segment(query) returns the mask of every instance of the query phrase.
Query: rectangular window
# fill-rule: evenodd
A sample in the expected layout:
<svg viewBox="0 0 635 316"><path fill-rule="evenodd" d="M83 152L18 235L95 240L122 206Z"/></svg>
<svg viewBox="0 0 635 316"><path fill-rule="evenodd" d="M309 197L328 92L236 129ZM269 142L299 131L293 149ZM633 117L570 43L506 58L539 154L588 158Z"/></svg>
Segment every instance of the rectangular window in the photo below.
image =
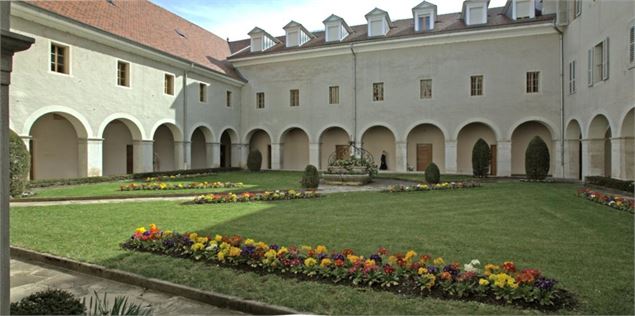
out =
<svg viewBox="0 0 635 316"><path fill-rule="evenodd" d="M265 93L263 92L258 92L256 96L256 105L258 109L262 109L265 108Z"/></svg>
<svg viewBox="0 0 635 316"><path fill-rule="evenodd" d="M576 84L575 80L576 76L576 64L575 60L569 63L569 94L574 94L576 91Z"/></svg>
<svg viewBox="0 0 635 316"><path fill-rule="evenodd" d="M526 75L526 92L529 93L538 93L539 91L539 72L527 72Z"/></svg>
<svg viewBox="0 0 635 316"><path fill-rule="evenodd" d="M299 106L300 102L299 97L299 90L297 89L293 89L291 90L290 91L290 106L295 107Z"/></svg>
<svg viewBox="0 0 635 316"><path fill-rule="evenodd" d="M203 102L207 102L207 85L203 83L199 83L199 101L205 103Z"/></svg>
<svg viewBox="0 0 635 316"><path fill-rule="evenodd" d="M424 80L420 80L420 99L427 99L432 98L432 79L422 79Z"/></svg>
<svg viewBox="0 0 635 316"><path fill-rule="evenodd" d="M330 86L329 89L329 104L339 104L339 86Z"/></svg>
<svg viewBox="0 0 635 316"><path fill-rule="evenodd" d="M383 82L379 82L381 83L373 83L373 101L383 101L384 99L384 86Z"/></svg>
<svg viewBox="0 0 635 316"><path fill-rule="evenodd" d="M630 27L629 36L629 59L630 63L635 63L635 25L634 25Z"/></svg>
<svg viewBox="0 0 635 316"><path fill-rule="evenodd" d="M227 107L231 107L232 92L230 91L226 91L226 105Z"/></svg>
<svg viewBox="0 0 635 316"><path fill-rule="evenodd" d="M51 66L50 70L54 72L66 74L70 73L69 72L68 65L69 61L68 56L68 47L59 44L51 43L51 56L50 58Z"/></svg>
<svg viewBox="0 0 635 316"><path fill-rule="evenodd" d="M479 96L483 95L483 76L481 75L477 75L475 76L471 76L471 96Z"/></svg>
<svg viewBox="0 0 635 316"><path fill-rule="evenodd" d="M608 38L596 45L588 51L588 85L591 86L600 81L608 80L609 76L609 40Z"/></svg>
<svg viewBox="0 0 635 316"><path fill-rule="evenodd" d="M165 74L164 79L164 93L168 95L174 95L174 76L169 74Z"/></svg>
<svg viewBox="0 0 635 316"><path fill-rule="evenodd" d="M117 83L119 86L123 86L128 87L130 86L129 77L130 79L129 67L129 63L127 63L122 61L118 61L117 64Z"/></svg>
<svg viewBox="0 0 635 316"><path fill-rule="evenodd" d="M577 17L581 15L582 11L582 0L574 0L574 7L575 17Z"/></svg>

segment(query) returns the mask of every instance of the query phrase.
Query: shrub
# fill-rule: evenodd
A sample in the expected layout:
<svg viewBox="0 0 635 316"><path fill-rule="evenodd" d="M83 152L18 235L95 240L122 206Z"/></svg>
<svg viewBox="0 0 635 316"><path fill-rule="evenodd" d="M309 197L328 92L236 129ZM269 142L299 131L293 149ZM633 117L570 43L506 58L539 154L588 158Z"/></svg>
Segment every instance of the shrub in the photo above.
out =
<svg viewBox="0 0 635 316"><path fill-rule="evenodd" d="M440 172L438 167L435 163L431 163L426 167L425 172L425 181L431 184L436 184L440 182Z"/></svg>
<svg viewBox="0 0 635 316"><path fill-rule="evenodd" d="M528 178L535 180L543 180L547 177L549 169L550 161L550 157L547 145L539 136L535 136L530 142L527 148L525 155L525 170Z"/></svg>
<svg viewBox="0 0 635 316"><path fill-rule="evenodd" d="M119 315L139 315L143 316L152 315L153 311L149 305L145 307L139 304L133 303L129 303L127 296L116 296L113 305L108 300L106 292L101 299L95 290L94 293L90 298L88 304L84 298L83 302L88 308L86 315L95 316L103 316L108 315L112 316Z"/></svg>
<svg viewBox="0 0 635 316"><path fill-rule="evenodd" d="M313 189L317 189L319 185L320 177L318 171L316 167L310 164L306 166L301 182L303 188Z"/></svg>
<svg viewBox="0 0 635 316"><path fill-rule="evenodd" d="M635 192L635 181L628 181L620 180L608 177L596 176L586 176L585 179L585 184L589 184L594 185L601 186L618 190L631 193Z"/></svg>
<svg viewBox="0 0 635 316"><path fill-rule="evenodd" d="M255 172L259 171L261 170L262 160L262 156L259 150L253 150L249 152L248 157L247 166L250 171Z"/></svg>
<svg viewBox="0 0 635 316"><path fill-rule="evenodd" d="M486 177L489 173L489 168L491 160L491 156L490 149L489 145L481 138L475 143L473 148L472 155L472 159L473 175L477 177Z"/></svg>
<svg viewBox="0 0 635 316"><path fill-rule="evenodd" d="M9 157L10 173L10 195L19 197L24 191L28 182L28 175L30 168L30 155L22 139L14 132L10 130L9 143L9 151L10 159Z"/></svg>
<svg viewBox="0 0 635 316"><path fill-rule="evenodd" d="M70 293L65 291L54 289L50 289L32 294L15 303L11 303L10 308L10 314L17 315L82 315L85 311L84 304L78 299Z"/></svg>

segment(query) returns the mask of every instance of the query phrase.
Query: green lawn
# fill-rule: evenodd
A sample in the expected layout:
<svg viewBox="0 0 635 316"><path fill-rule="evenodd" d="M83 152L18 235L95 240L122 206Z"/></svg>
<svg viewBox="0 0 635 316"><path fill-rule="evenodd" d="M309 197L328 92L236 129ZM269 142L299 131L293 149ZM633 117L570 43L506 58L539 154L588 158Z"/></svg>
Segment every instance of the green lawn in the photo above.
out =
<svg viewBox="0 0 635 316"><path fill-rule="evenodd" d="M170 190L160 191L156 190L122 191L119 190L120 185L132 183L141 183L144 181L120 181L90 184L62 186L51 187L32 190L36 193L33 198L85 197L124 196L140 195L149 196L183 194L197 194L211 192L256 190L273 189L295 189L299 188L299 181L302 175L301 172L293 172L281 171L254 173L246 171L236 171L234 172L223 172L207 176L177 179L165 181L163 182L180 183L202 182L204 181L213 182L217 181L224 182L242 182L246 185L242 188L204 189L182 190Z"/></svg>
<svg viewBox="0 0 635 316"><path fill-rule="evenodd" d="M239 204L183 205L176 202L159 202L12 208L12 244L205 289L291 307L303 311L321 314L532 314L538 312L477 303L401 297L391 293L311 282L305 282L236 271L169 257L123 251L117 245L128 238L136 227L153 223L164 229L191 230L224 234L237 234L276 244L325 244L331 249L348 247L367 254L381 246L397 251L411 250L466 262L477 257L482 263L514 260L518 265L538 268L547 275L560 280L560 285L574 292L579 301L578 309L560 313L595 314L633 314L634 243L633 215L575 197L575 186L567 184L499 183L468 190L401 193L353 193L329 195L321 199Z"/></svg>

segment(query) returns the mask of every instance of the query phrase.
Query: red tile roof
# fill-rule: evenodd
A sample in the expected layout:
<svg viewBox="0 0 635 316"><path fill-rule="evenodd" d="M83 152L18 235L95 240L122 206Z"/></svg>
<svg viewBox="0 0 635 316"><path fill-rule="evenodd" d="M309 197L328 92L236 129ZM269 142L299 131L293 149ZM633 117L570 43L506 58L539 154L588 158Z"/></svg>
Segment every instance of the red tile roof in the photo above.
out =
<svg viewBox="0 0 635 316"><path fill-rule="evenodd" d="M240 77L226 58L231 54L229 43L225 40L208 31L149 1L143 0L115 0L109 1L105 0L56 1L28 1L26 3L53 13L150 47L195 63L214 71L236 78Z"/></svg>

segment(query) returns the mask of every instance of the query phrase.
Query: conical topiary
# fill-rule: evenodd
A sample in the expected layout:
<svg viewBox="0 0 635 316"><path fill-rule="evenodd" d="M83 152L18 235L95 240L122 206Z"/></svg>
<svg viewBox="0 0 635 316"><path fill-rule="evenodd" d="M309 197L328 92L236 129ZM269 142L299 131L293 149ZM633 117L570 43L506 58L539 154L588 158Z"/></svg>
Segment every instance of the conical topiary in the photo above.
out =
<svg viewBox="0 0 635 316"><path fill-rule="evenodd" d="M548 148L545 142L538 135L530 141L525 154L525 168L526 174L529 179L542 180L546 178L548 174L550 166L550 157Z"/></svg>
<svg viewBox="0 0 635 316"><path fill-rule="evenodd" d="M9 143L9 153L10 183L10 195L16 197L20 196L24 191L28 182L28 176L30 168L30 155L22 139L14 132L10 130Z"/></svg>
<svg viewBox="0 0 635 316"><path fill-rule="evenodd" d="M247 166L250 171L255 172L256 172L261 170L262 160L262 156L259 150L253 150L249 152L247 162Z"/></svg>
<svg viewBox="0 0 635 316"><path fill-rule="evenodd" d="M485 177L489 174L489 170L491 159L491 154L489 145L480 137L473 147L472 155L472 159L473 175L476 177Z"/></svg>
<svg viewBox="0 0 635 316"><path fill-rule="evenodd" d="M302 187L304 188L313 189L317 189L319 185L320 178L319 173L316 167L310 164L306 166L303 177L301 181Z"/></svg>
<svg viewBox="0 0 635 316"><path fill-rule="evenodd" d="M438 167L435 163L431 163L426 167L425 172L425 181L431 184L436 184L440 182L440 171Z"/></svg>

